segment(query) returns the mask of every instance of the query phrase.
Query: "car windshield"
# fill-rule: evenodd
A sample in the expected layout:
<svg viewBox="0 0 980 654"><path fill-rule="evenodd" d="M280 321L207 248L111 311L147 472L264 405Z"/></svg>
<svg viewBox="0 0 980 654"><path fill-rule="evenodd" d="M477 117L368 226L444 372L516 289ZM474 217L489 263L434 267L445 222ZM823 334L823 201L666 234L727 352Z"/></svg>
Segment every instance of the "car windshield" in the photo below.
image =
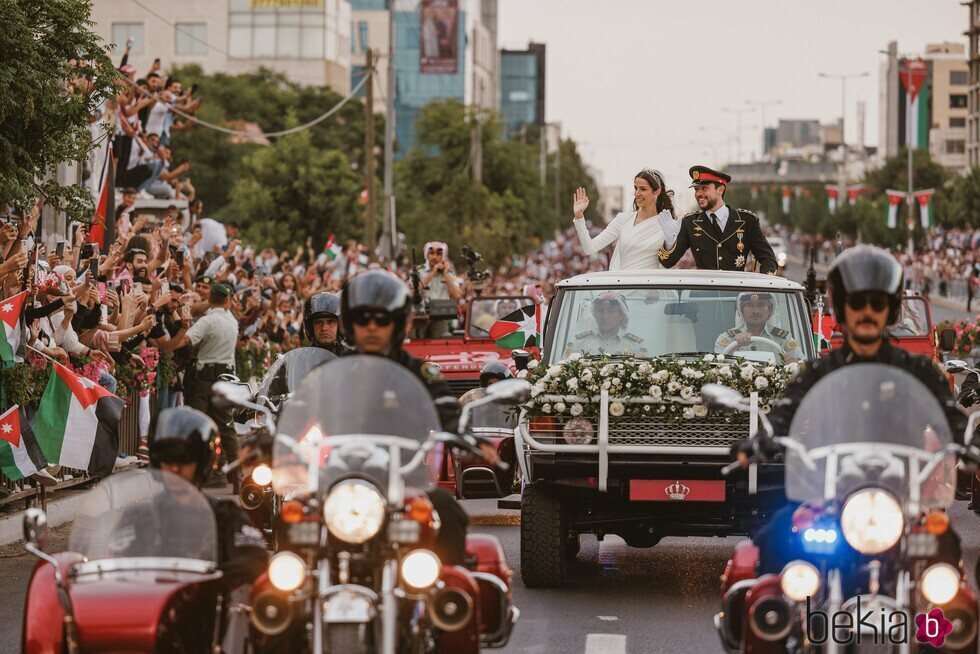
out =
<svg viewBox="0 0 980 654"><path fill-rule="evenodd" d="M812 471L794 449L786 448L786 494L789 499L804 502L823 498L829 481L839 499L862 485L875 484L887 488L902 501L907 501L913 485L910 481L908 456L904 452L936 453L952 442L950 427L938 400L924 385L910 374L896 367L880 364L863 364L844 367L824 377L805 396L795 413L789 435L806 449L817 465ZM956 456L948 455L919 489L923 507L944 507L953 500L956 463ZM836 466L830 464L827 451L845 446L847 451L840 451ZM837 478L826 480L828 471Z"/></svg>
<svg viewBox="0 0 980 654"><path fill-rule="evenodd" d="M468 331L471 338L489 338L490 329L496 321L521 308L535 303L531 298L522 296L511 297L476 298L470 302L470 315Z"/></svg>
<svg viewBox="0 0 980 654"><path fill-rule="evenodd" d="M259 386L256 396L278 397L295 391L312 369L337 357L332 353L324 349L316 347L302 347L289 351L274 362L267 372Z"/></svg>
<svg viewBox="0 0 980 654"><path fill-rule="evenodd" d="M120 473L106 478L86 495L72 525L68 550L82 554L89 560L144 557L184 558L217 562L217 532L214 512L206 497L194 486L180 477L155 469Z"/></svg>
<svg viewBox="0 0 980 654"><path fill-rule="evenodd" d="M406 464L440 425L434 403L425 385L407 369L383 357L359 355L340 358L312 371L283 409L278 425L279 431L273 452L273 486L278 493L285 496L295 493L325 491L338 480L353 476L369 479L384 491L393 478L401 477L407 486L423 488L430 482L430 470L424 465L402 474L393 466ZM400 451L393 457L392 438L400 439ZM428 456L435 461L435 453Z"/></svg>
<svg viewBox="0 0 980 654"><path fill-rule="evenodd" d="M889 334L896 337L921 336L929 336L931 332L931 326L925 300L920 297L903 297L901 304L900 316L897 323L888 328Z"/></svg>
<svg viewBox="0 0 980 654"><path fill-rule="evenodd" d="M563 289L560 296L560 310L550 325L547 337L548 361L558 361L574 353L589 355L620 355L651 358L680 354L725 354L765 362L781 362L808 359L810 332L801 315L799 296L791 292L650 288L628 289Z"/></svg>
<svg viewBox="0 0 980 654"><path fill-rule="evenodd" d="M475 432L489 432L512 431L518 424L517 415L512 406L504 402L494 401L470 409L468 427ZM469 390L460 400L460 405L465 405L486 397L487 391L483 388Z"/></svg>

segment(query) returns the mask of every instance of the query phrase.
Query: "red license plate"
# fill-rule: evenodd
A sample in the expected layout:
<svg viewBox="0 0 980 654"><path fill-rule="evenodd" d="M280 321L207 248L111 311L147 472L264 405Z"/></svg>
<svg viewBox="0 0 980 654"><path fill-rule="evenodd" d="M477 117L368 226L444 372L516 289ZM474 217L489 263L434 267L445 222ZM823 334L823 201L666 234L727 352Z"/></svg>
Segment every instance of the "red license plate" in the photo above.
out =
<svg viewBox="0 0 980 654"><path fill-rule="evenodd" d="M630 500L635 501L696 502L724 502L726 498L725 480L690 480L664 479L662 480L630 480Z"/></svg>

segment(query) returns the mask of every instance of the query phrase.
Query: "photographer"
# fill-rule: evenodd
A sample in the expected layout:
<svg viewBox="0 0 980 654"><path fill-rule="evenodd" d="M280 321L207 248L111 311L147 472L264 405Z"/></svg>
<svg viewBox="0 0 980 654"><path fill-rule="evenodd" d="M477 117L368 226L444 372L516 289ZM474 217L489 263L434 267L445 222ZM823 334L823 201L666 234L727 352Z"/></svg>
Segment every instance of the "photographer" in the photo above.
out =
<svg viewBox="0 0 980 654"><path fill-rule="evenodd" d="M448 256L448 247L445 243L437 242L430 242L425 245L423 252L427 262L419 268L422 278L422 283L425 288L424 295L424 300L443 300L448 299L459 300L462 296L462 291Z"/></svg>

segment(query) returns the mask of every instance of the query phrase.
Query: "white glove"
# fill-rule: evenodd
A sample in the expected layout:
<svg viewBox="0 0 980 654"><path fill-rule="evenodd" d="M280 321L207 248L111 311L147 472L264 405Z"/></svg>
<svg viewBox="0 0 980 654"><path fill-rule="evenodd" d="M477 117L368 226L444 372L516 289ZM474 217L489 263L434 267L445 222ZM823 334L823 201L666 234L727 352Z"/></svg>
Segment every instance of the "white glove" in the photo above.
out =
<svg viewBox="0 0 980 654"><path fill-rule="evenodd" d="M669 248L673 246L676 242L682 226L682 221L674 218L669 211L665 210L658 214L656 217L664 231L665 237L664 247Z"/></svg>

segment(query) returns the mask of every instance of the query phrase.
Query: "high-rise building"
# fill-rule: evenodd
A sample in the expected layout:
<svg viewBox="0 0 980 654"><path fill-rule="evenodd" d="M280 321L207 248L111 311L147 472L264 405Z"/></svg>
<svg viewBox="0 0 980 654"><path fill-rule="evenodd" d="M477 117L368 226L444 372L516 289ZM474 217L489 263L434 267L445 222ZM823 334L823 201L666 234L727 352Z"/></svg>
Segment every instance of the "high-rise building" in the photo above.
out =
<svg viewBox="0 0 980 654"><path fill-rule="evenodd" d="M395 99L396 157L402 157L415 143L415 125L422 107L436 99L457 99L465 104L494 109L498 107L498 89L499 71L497 45L497 0L351 0L352 12L351 30L352 74L355 78L363 69L366 50L373 47L379 54L379 69L386 69L389 19L394 28ZM384 110L385 70L376 86L376 108Z"/></svg>
<svg viewBox="0 0 980 654"><path fill-rule="evenodd" d="M966 145L967 165L971 167L980 165L980 0L971 0L962 4L967 5L969 9L969 26L966 34L969 45L968 76L969 85L967 89L968 101L966 124Z"/></svg>
<svg viewBox="0 0 980 654"><path fill-rule="evenodd" d="M915 149L928 149L934 160L952 170L959 171L967 166L966 150L969 78L970 72L965 46L959 43L928 44L922 54L903 56L898 54L896 42L890 42L887 52L887 60L883 63L880 84L880 124L879 153L885 158L897 155L908 143ZM921 60L924 77L910 102L905 86L902 82L902 74L918 65L916 60Z"/></svg>
<svg viewBox="0 0 980 654"><path fill-rule="evenodd" d="M546 45L537 43L529 43L527 50L501 50L500 59L500 84L501 92L500 105L507 136L513 138L519 136L521 129L526 125L534 125L540 127L545 124L545 67Z"/></svg>
<svg viewBox="0 0 980 654"><path fill-rule="evenodd" d="M350 3L346 0L264 0L252 2L248 0L170 0L165 3L152 3L152 10L130 0L100 0L91 3L96 34L115 46L117 61L129 37L135 41L128 61L141 73L147 71L155 58L160 58L165 68L177 64L198 64L208 73L220 72L234 74L253 71L262 66L282 73L293 81L307 85L326 86L346 95L350 88Z"/></svg>

